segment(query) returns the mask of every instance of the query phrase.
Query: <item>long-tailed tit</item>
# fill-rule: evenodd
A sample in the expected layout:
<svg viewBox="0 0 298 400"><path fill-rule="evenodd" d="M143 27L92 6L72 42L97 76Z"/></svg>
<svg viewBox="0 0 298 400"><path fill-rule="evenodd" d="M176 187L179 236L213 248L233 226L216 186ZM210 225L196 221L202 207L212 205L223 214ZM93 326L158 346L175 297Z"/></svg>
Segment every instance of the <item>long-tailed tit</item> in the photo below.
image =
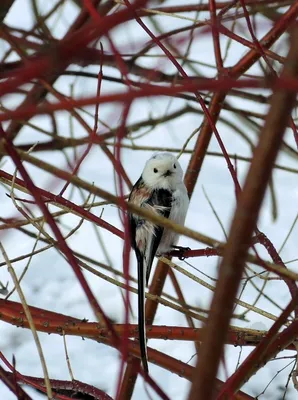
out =
<svg viewBox="0 0 298 400"><path fill-rule="evenodd" d="M177 223L183 225L184 223L189 203L189 199L186 188L183 182L183 171L176 157L169 153L157 153L148 160L145 166L141 176L134 186L129 197L129 202L152 211ZM138 318L139 336L141 356L144 369L147 373L148 371L145 318L145 287L148 282L153 261L155 254L159 255L169 253L177 243L179 238L178 234L174 232L163 228L134 214L129 214L132 247L134 248L137 260L138 268Z"/></svg>

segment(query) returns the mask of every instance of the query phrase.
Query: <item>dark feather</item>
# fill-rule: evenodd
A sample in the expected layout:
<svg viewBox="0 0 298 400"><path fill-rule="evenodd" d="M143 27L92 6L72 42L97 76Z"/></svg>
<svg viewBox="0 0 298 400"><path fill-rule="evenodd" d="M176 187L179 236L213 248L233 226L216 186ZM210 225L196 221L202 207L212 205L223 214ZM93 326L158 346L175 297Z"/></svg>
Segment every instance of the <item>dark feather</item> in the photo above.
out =
<svg viewBox="0 0 298 400"><path fill-rule="evenodd" d="M170 191L164 189L154 190L147 204L163 206L167 208L159 212L163 217L168 218L170 214L172 203L172 196ZM148 286L148 283L151 271L153 261L157 250L161 240L164 228L157 225L154 230L154 236L151 242L151 249L150 254L151 256L147 263L146 278L146 283Z"/></svg>
<svg viewBox="0 0 298 400"><path fill-rule="evenodd" d="M138 322L139 336L140 346L141 358L143 366L145 372L148 373L147 351L146 334L145 311L145 293L144 270L144 259L139 250L135 249L136 254L138 266Z"/></svg>

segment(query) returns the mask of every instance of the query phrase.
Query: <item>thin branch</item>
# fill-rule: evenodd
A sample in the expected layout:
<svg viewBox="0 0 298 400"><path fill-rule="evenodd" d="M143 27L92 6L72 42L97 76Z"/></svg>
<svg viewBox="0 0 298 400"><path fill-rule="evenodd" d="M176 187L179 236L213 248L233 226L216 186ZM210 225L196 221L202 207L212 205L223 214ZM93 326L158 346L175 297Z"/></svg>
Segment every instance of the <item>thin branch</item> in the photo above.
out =
<svg viewBox="0 0 298 400"><path fill-rule="evenodd" d="M255 226L265 190L270 178L270 173L279 149L283 136L296 96L296 92L277 91L272 95L271 107L263 130L242 192L236 210L224 255L219 271L219 277L214 296L212 302L204 340L201 348L194 381L190 394L189 399L203 398L207 400L212 397L212 388L222 354L223 346L231 315L235 298L243 271L245 258ZM298 77L298 46L296 41L292 40L291 46L282 76ZM298 30L293 30L297 35Z"/></svg>

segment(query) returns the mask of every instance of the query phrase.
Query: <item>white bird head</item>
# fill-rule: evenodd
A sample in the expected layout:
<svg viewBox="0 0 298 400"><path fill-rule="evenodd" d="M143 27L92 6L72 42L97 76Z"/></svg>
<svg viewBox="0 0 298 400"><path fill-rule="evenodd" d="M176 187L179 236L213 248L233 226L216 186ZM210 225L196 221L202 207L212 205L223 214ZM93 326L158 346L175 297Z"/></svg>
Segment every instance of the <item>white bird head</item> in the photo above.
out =
<svg viewBox="0 0 298 400"><path fill-rule="evenodd" d="M162 189L175 190L178 183L182 183L183 175L183 171L176 157L169 153L156 153L148 160L144 168L142 175L145 184L152 189Z"/></svg>

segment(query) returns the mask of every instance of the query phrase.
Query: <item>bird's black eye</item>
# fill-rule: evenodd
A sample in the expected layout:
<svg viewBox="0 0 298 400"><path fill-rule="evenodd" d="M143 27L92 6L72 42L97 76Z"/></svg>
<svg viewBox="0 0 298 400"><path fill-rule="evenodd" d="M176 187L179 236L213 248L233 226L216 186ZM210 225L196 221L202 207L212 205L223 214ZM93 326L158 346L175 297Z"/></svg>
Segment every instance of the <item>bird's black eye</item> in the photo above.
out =
<svg viewBox="0 0 298 400"><path fill-rule="evenodd" d="M155 172L153 173L158 173L158 171L155 167L153 171Z"/></svg>
<svg viewBox="0 0 298 400"><path fill-rule="evenodd" d="M176 169L176 164L174 164L174 169Z"/></svg>

